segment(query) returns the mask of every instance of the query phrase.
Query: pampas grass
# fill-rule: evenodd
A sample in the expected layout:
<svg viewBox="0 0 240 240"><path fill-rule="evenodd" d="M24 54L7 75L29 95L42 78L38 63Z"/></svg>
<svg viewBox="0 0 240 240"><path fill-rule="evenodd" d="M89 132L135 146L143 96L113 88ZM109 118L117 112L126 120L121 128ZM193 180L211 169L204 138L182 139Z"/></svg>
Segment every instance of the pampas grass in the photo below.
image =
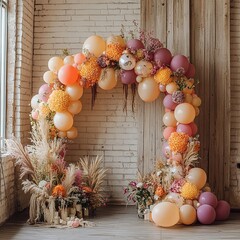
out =
<svg viewBox="0 0 240 240"><path fill-rule="evenodd" d="M62 184L64 187L67 193L68 191L69 193L69 191L72 187L75 181L76 172L76 168L75 165L71 164L70 164L66 171L65 177L62 183Z"/></svg>

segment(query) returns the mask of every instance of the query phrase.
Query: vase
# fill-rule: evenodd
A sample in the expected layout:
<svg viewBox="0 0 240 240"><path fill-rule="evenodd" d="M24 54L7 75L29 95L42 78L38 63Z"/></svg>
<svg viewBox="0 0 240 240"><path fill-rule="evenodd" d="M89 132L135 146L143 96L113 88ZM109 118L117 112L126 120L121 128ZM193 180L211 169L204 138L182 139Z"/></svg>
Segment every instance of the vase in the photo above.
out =
<svg viewBox="0 0 240 240"><path fill-rule="evenodd" d="M82 217L82 205L81 204L77 204L76 207L76 214L79 219L83 218Z"/></svg>
<svg viewBox="0 0 240 240"><path fill-rule="evenodd" d="M60 212L61 216L61 219L65 221L67 220L68 214L68 208L62 208Z"/></svg>
<svg viewBox="0 0 240 240"><path fill-rule="evenodd" d="M71 207L70 209L69 207L69 213L70 217L75 217L76 215L76 208L75 207Z"/></svg>

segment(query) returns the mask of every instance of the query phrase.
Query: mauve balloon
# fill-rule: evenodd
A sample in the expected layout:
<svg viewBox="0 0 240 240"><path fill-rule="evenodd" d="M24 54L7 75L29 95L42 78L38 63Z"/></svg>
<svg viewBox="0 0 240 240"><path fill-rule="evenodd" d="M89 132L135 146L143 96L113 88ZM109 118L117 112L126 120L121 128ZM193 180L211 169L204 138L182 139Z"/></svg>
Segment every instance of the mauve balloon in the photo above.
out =
<svg viewBox="0 0 240 240"><path fill-rule="evenodd" d="M188 70L185 75L187 78L193 78L195 75L195 66L194 65L190 63L189 66Z"/></svg>
<svg viewBox="0 0 240 240"><path fill-rule="evenodd" d="M136 82L136 78L137 76L134 70L134 69L132 70L121 70L120 77L122 83L125 84L132 84Z"/></svg>
<svg viewBox="0 0 240 240"><path fill-rule="evenodd" d="M177 128L177 132L181 132L187 134L190 138L192 135L192 130L189 124L178 124Z"/></svg>
<svg viewBox="0 0 240 240"><path fill-rule="evenodd" d="M196 135L196 134L198 130L198 129L197 125L193 122L192 122L188 124L190 125L188 126L190 126L192 130L192 134L193 136Z"/></svg>
<svg viewBox="0 0 240 240"><path fill-rule="evenodd" d="M176 108L177 104L172 101L172 95L169 94L165 96L163 100L163 103L164 107L170 109L170 110L174 110Z"/></svg>
<svg viewBox="0 0 240 240"><path fill-rule="evenodd" d="M154 61L161 67L163 65L170 65L170 63L172 59L172 55L170 51L166 48L161 48L157 50L154 55Z"/></svg>
<svg viewBox="0 0 240 240"><path fill-rule="evenodd" d="M129 49L134 50L143 49L145 48L144 45L140 40L136 39L132 39L126 42L128 43L126 45Z"/></svg>
<svg viewBox="0 0 240 240"><path fill-rule="evenodd" d="M171 62L170 64L171 70L175 72L181 69L183 69L185 74L188 70L189 66L189 62L186 56L182 55L177 55L173 57Z"/></svg>
<svg viewBox="0 0 240 240"><path fill-rule="evenodd" d="M43 84L39 89L39 99L45 102L47 102L48 99L52 91L51 87L47 84Z"/></svg>
<svg viewBox="0 0 240 240"><path fill-rule="evenodd" d="M203 192L199 197L199 203L202 205L206 204L210 205L215 208L217 207L218 201L216 196L211 192Z"/></svg>
<svg viewBox="0 0 240 240"><path fill-rule="evenodd" d="M222 200L218 201L218 203L216 209L215 208L216 214L216 220L225 220L229 217L230 211L230 207L229 203L223 200Z"/></svg>
<svg viewBox="0 0 240 240"><path fill-rule="evenodd" d="M203 224L211 224L215 221L216 215L215 209L212 206L205 204L197 208L197 217L199 222Z"/></svg>

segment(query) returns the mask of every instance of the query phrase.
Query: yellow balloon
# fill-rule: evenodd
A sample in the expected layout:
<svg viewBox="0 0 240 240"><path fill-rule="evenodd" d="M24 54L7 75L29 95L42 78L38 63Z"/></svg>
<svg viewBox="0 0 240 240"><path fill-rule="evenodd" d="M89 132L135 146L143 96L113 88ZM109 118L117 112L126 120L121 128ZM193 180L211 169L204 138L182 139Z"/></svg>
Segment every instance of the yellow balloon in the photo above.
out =
<svg viewBox="0 0 240 240"><path fill-rule="evenodd" d="M201 105L201 99L197 96L195 97L193 97L192 102L193 106L198 107Z"/></svg>
<svg viewBox="0 0 240 240"><path fill-rule="evenodd" d="M59 72L58 71L64 64L63 60L61 59L63 58L57 57L52 57L48 62L48 66L49 70L50 70L55 73L55 72Z"/></svg>
<svg viewBox="0 0 240 240"><path fill-rule="evenodd" d="M117 72L116 74L113 68L105 68L103 69L102 69L99 81L98 82L99 87L104 90L110 90L114 88L117 84Z"/></svg>
<svg viewBox="0 0 240 240"><path fill-rule="evenodd" d="M165 227L169 227L173 226L178 223L180 218L179 213L179 209L176 204L168 202L160 202L153 208L152 213L152 218L154 222L157 226Z"/></svg>
<svg viewBox="0 0 240 240"><path fill-rule="evenodd" d="M82 108L82 103L78 100L76 101L71 102L68 108L68 111L72 114L77 114L81 112Z"/></svg>
<svg viewBox="0 0 240 240"><path fill-rule="evenodd" d="M105 51L106 47L106 43L104 39L100 36L94 35L86 39L83 45L83 52L88 52L95 55L97 57L98 57Z"/></svg>
<svg viewBox="0 0 240 240"><path fill-rule="evenodd" d="M203 169L199 168L195 168L197 167L190 169L190 170L187 176L186 177L187 180L191 183L195 184L198 188L198 189L202 189L206 183L207 179L207 177L206 173Z"/></svg>
<svg viewBox="0 0 240 240"><path fill-rule="evenodd" d="M68 131L73 125L73 117L69 112L65 111L66 112L56 112L55 116L54 114L53 122L56 128L61 131Z"/></svg>
<svg viewBox="0 0 240 240"><path fill-rule="evenodd" d="M176 120L173 112L171 110L170 112L166 112L163 117L163 123L168 127L175 127L177 124L177 120Z"/></svg>
<svg viewBox="0 0 240 240"><path fill-rule="evenodd" d="M138 88L138 93L141 99L145 102L152 102L157 99L160 93L160 91L158 85L155 81L153 77L149 77L145 78L139 83Z"/></svg>
<svg viewBox="0 0 240 240"><path fill-rule="evenodd" d="M191 104L187 103L182 103L178 105L177 106L174 111L174 115L176 119L179 123L186 124L188 124L194 121L195 115L195 110L193 106Z"/></svg>
<svg viewBox="0 0 240 240"><path fill-rule="evenodd" d="M64 65L65 64L73 65L74 63L74 57L72 56L66 56L63 61L64 61Z"/></svg>
<svg viewBox="0 0 240 240"><path fill-rule="evenodd" d="M192 206L187 204L180 207L180 219L181 223L185 224L186 225L190 225L196 222L197 216L196 209Z"/></svg>
<svg viewBox="0 0 240 240"><path fill-rule="evenodd" d="M37 94L33 96L31 100L31 105L32 109L37 109L39 106L40 100L39 99L39 95Z"/></svg>
<svg viewBox="0 0 240 240"><path fill-rule="evenodd" d="M172 82L166 85L166 90L169 94L173 94L174 92L178 90L178 87L176 83L174 82Z"/></svg>
<svg viewBox="0 0 240 240"><path fill-rule="evenodd" d="M50 71L46 71L48 72L45 72L43 76L43 80L48 84L54 83L54 82L57 78L57 76L54 72Z"/></svg>
<svg viewBox="0 0 240 240"><path fill-rule="evenodd" d="M77 128L73 127L67 131L67 138L70 139L75 139L78 135L78 133Z"/></svg>
<svg viewBox="0 0 240 240"><path fill-rule="evenodd" d="M78 84L80 83L75 83L71 85L68 85L65 89L65 90L69 95L72 101L74 101L78 100L82 97L83 93L83 87Z"/></svg>

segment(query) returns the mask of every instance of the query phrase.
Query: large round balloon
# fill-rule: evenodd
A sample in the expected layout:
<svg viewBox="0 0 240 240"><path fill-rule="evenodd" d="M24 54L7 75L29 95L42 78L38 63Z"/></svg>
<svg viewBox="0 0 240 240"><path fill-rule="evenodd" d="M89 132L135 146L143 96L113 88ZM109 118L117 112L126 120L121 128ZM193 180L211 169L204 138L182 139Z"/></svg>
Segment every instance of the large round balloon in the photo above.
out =
<svg viewBox="0 0 240 240"><path fill-rule="evenodd" d="M217 197L211 192L203 192L199 197L199 202L201 205L206 204L212 206L214 208L216 208L218 203Z"/></svg>
<svg viewBox="0 0 240 240"><path fill-rule="evenodd" d="M63 59L59 57L52 57L48 62L48 67L51 71L56 73L64 64Z"/></svg>
<svg viewBox="0 0 240 240"><path fill-rule="evenodd" d="M160 91L158 85L155 81L153 77L149 77L144 79L140 82L138 86L138 93L141 99L146 102L152 102L157 99L160 93Z"/></svg>
<svg viewBox="0 0 240 240"><path fill-rule="evenodd" d="M72 101L74 101L78 100L82 97L83 93L83 87L78 84L80 83L73 83L75 84L66 86L66 89L65 90L69 95Z"/></svg>
<svg viewBox="0 0 240 240"><path fill-rule="evenodd" d="M61 83L65 85L70 85L76 82L79 76L77 69L72 66L67 64L67 65L62 66L59 71L58 74L58 78Z"/></svg>
<svg viewBox="0 0 240 240"><path fill-rule="evenodd" d="M114 88L117 84L117 74L114 70L113 68L106 68L102 69L99 81L98 82L99 87L104 90L110 90Z"/></svg>
<svg viewBox="0 0 240 240"><path fill-rule="evenodd" d="M124 84L131 84L136 83L136 78L137 76L133 69L131 70L121 70L120 75L121 82Z"/></svg>
<svg viewBox="0 0 240 240"><path fill-rule="evenodd" d="M173 72L174 71L178 71L180 70L184 72L182 73L186 73L188 70L189 66L189 62L186 56L182 55L177 55L173 57L171 62L170 66Z"/></svg>
<svg viewBox="0 0 240 240"><path fill-rule="evenodd" d="M56 128L61 131L68 131L73 125L73 117L69 112L65 111L66 112L56 112L55 116L54 114L53 122Z"/></svg>
<svg viewBox="0 0 240 240"><path fill-rule="evenodd" d="M170 63L172 59L172 55L170 51L166 48L161 48L157 50L154 55L154 60L158 65L160 67L164 65L170 65Z"/></svg>
<svg viewBox="0 0 240 240"><path fill-rule="evenodd" d="M192 129L190 125L188 124L180 124L182 123L178 124L177 128L177 132L181 132L187 134L190 138L192 135Z"/></svg>
<svg viewBox="0 0 240 240"><path fill-rule="evenodd" d="M136 65L136 61L135 57L131 54L127 53L125 53L120 57L119 62L119 66L124 70L130 70L134 69L135 65Z"/></svg>
<svg viewBox="0 0 240 240"><path fill-rule="evenodd" d="M193 122L193 121L195 117L195 110L193 106L191 104L187 103L181 103L175 108L174 115L176 119L179 123L185 124L189 124L189 123Z"/></svg>
<svg viewBox="0 0 240 240"><path fill-rule="evenodd" d="M88 51L89 53L93 54L97 57L98 57L105 51L106 47L106 43L104 39L100 36L94 35L86 39L84 43L82 48L84 52Z"/></svg>
<svg viewBox="0 0 240 240"><path fill-rule="evenodd" d="M159 203L153 208L152 213L152 218L154 222L157 226L165 227L169 227L173 226L178 223L178 222L180 218L179 213L179 209L176 204L168 202L162 202L160 203Z"/></svg>
<svg viewBox="0 0 240 240"><path fill-rule="evenodd" d="M203 169L195 167L191 169L190 170L187 176L186 177L187 180L192 183L196 185L198 188L199 189L203 188L206 183L207 177L206 173Z"/></svg>
<svg viewBox="0 0 240 240"><path fill-rule="evenodd" d="M215 210L216 210L216 220L221 220L219 221L225 220L229 217L230 211L230 207L229 203L223 200L222 200L218 201L218 202L217 206Z"/></svg>
<svg viewBox="0 0 240 240"><path fill-rule="evenodd" d="M73 114L77 114L81 112L82 108L82 103L78 100L76 101L71 102L67 110L71 113Z"/></svg>
<svg viewBox="0 0 240 240"><path fill-rule="evenodd" d="M186 204L186 205L181 206L180 209L180 219L181 223L186 224L184 225L189 225L193 224L196 220L197 218L197 214L195 208L193 206L189 205Z"/></svg>
<svg viewBox="0 0 240 240"><path fill-rule="evenodd" d="M198 207L197 212L197 217L200 223L205 224L211 224L215 221L216 215L216 213L213 207L209 205L205 204Z"/></svg>

